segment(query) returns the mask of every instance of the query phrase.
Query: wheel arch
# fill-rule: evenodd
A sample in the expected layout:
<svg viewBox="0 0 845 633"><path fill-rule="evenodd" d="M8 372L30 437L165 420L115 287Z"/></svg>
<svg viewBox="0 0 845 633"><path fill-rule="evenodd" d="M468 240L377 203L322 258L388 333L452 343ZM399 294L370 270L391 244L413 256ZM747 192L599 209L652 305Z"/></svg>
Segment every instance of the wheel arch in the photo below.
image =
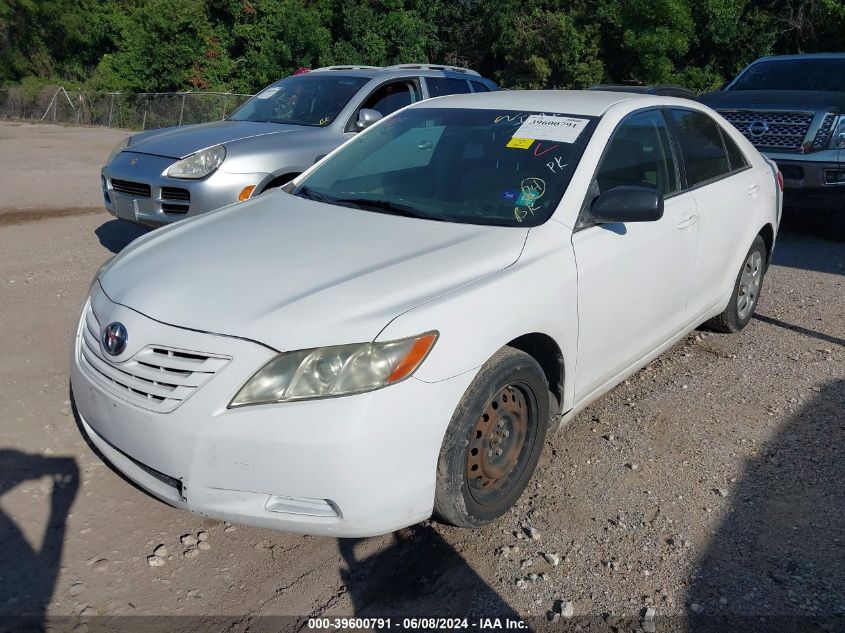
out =
<svg viewBox="0 0 845 633"><path fill-rule="evenodd" d="M301 171L291 171L275 176L273 176L266 184L262 185L258 193L259 194L263 193L268 190L283 185L301 174Z"/></svg>
<svg viewBox="0 0 845 633"><path fill-rule="evenodd" d="M763 240L766 250L766 269L770 265L772 257L775 237L775 232L773 227L770 223L766 223L761 229L758 234Z"/></svg>
<svg viewBox="0 0 845 633"><path fill-rule="evenodd" d="M518 337L510 341L507 345L525 352L536 360L542 369L546 377L551 391L558 401L559 405L563 408L564 400L564 384L565 374L564 357L560 347L555 339L548 335L540 332L532 332Z"/></svg>

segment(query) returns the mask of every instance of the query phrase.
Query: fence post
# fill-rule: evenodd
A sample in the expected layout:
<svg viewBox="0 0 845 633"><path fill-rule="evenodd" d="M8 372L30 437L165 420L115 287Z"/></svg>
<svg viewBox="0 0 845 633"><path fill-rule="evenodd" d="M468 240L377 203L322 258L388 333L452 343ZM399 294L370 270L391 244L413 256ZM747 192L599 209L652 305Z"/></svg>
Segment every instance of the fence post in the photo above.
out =
<svg viewBox="0 0 845 633"><path fill-rule="evenodd" d="M183 92L182 96L179 119L178 125L181 126L182 125L184 109L185 105L186 96Z"/></svg>
<svg viewBox="0 0 845 633"><path fill-rule="evenodd" d="M145 106L143 114L142 123L142 130L145 130L145 125L147 113L147 109L149 105L149 97L147 97L145 101Z"/></svg>
<svg viewBox="0 0 845 633"><path fill-rule="evenodd" d="M222 101L223 101L223 105L222 112L221 120L224 120L226 116L226 97L224 94Z"/></svg>
<svg viewBox="0 0 845 633"><path fill-rule="evenodd" d="M112 124L113 113L114 103L114 93L112 93L111 96L110 103L110 107L108 119L108 127L110 128Z"/></svg>

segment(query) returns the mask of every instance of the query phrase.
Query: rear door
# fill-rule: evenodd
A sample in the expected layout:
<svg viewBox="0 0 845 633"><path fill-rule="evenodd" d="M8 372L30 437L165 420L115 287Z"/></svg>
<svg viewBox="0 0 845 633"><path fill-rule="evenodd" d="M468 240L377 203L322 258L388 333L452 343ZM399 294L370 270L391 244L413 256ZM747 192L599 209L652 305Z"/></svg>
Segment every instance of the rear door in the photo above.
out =
<svg viewBox="0 0 845 633"><path fill-rule="evenodd" d="M745 253L750 244L746 244L754 215L751 211L754 205L763 204L768 192L763 190L759 176L737 145L712 117L703 112L691 109L673 108L667 111L682 156L687 182L698 207L698 249L691 289L688 311L690 318L701 316L723 301L733 287L739 264L737 258Z"/></svg>
<svg viewBox="0 0 845 633"><path fill-rule="evenodd" d="M580 399L596 391L678 333L685 324L685 312L695 259L697 231L695 202L690 193L683 190L677 160L663 113L658 108L632 114L620 123L602 157L572 239L577 264L579 332L575 398ZM664 196L664 215L659 221L637 223L589 225L587 210L599 194L618 186L652 187Z"/></svg>

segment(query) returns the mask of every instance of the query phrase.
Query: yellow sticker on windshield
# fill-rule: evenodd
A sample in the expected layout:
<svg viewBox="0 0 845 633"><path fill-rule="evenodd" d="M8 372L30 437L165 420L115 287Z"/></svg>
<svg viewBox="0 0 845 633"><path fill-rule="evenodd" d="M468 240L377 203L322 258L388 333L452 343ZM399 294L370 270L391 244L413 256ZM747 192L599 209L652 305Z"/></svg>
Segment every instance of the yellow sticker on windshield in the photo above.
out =
<svg viewBox="0 0 845 633"><path fill-rule="evenodd" d="M533 143L535 139L512 137L505 147L511 148L528 149Z"/></svg>

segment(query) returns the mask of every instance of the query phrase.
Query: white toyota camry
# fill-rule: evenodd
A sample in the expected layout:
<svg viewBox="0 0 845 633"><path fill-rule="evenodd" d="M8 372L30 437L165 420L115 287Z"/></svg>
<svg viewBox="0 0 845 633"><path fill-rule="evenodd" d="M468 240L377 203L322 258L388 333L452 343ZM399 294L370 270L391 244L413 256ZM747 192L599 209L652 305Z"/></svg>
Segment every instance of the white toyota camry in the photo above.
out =
<svg viewBox="0 0 845 633"><path fill-rule="evenodd" d="M752 316L772 253L780 215L780 174L742 135L710 109L688 100L619 93L538 91L435 98L404 109L346 143L283 189L162 229L138 240L98 271L79 323L71 363L72 390L81 429L106 460L139 486L172 505L220 519L297 532L351 537L384 533L434 516L457 526L480 527L502 515L517 500L535 470L547 434L704 321L723 331L739 332Z"/></svg>

